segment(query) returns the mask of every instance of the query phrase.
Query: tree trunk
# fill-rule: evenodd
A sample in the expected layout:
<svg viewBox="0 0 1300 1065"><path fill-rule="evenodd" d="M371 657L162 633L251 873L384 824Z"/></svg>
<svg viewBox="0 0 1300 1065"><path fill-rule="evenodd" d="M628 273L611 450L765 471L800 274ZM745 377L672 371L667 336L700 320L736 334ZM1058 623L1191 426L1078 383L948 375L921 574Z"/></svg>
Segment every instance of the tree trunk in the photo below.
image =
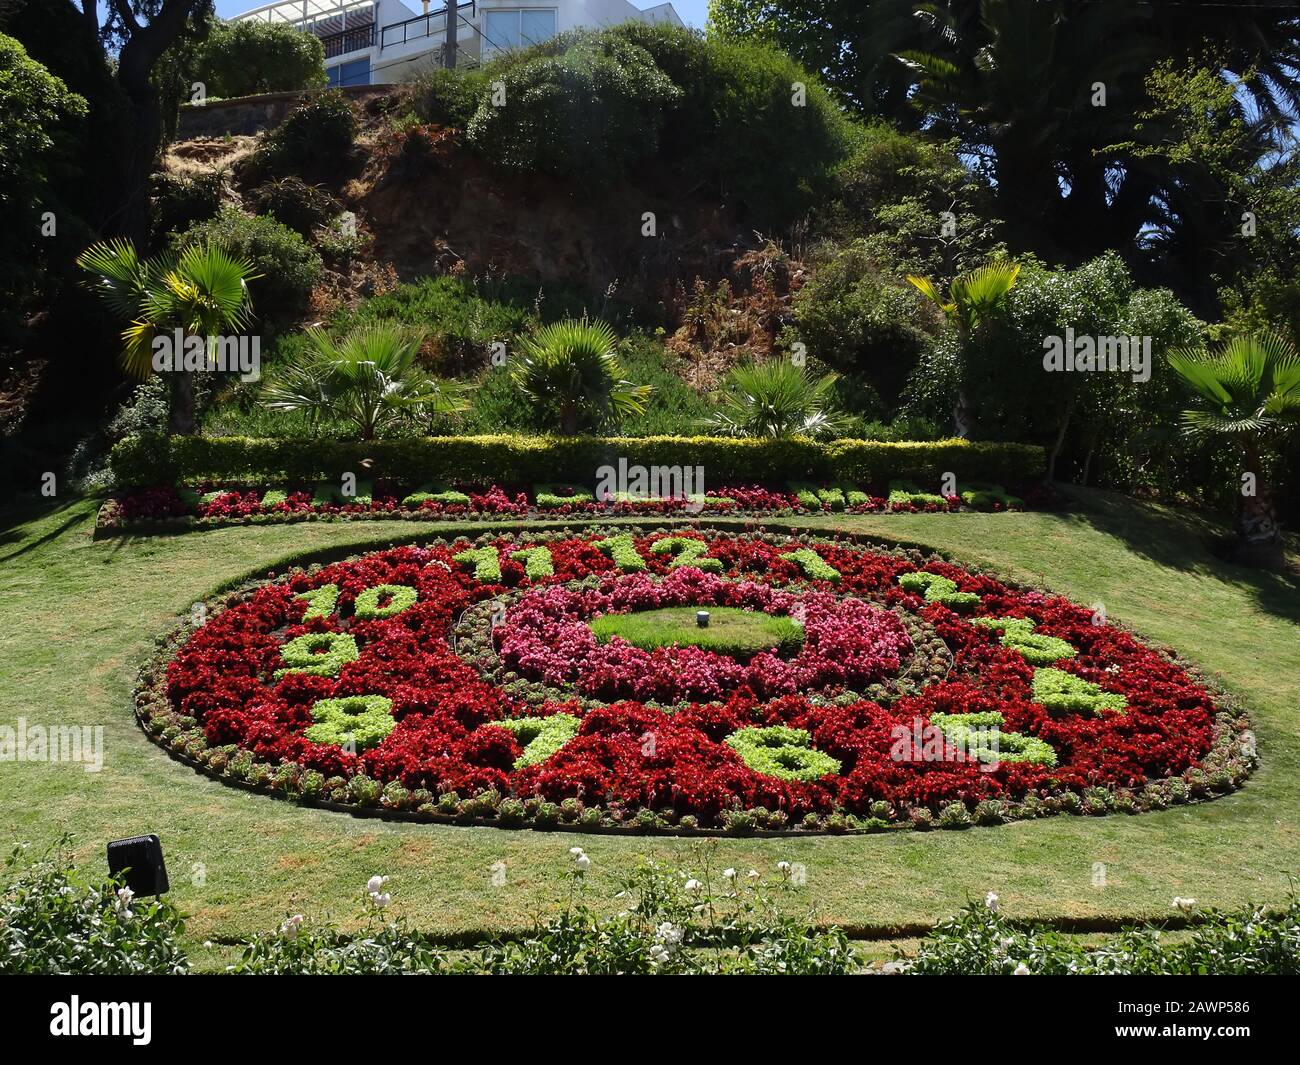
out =
<svg viewBox="0 0 1300 1065"><path fill-rule="evenodd" d="M561 434L565 436L572 436L577 435L578 427L578 407L575 401L562 401L560 409Z"/></svg>
<svg viewBox="0 0 1300 1065"><path fill-rule="evenodd" d="M1055 480L1056 464L1064 443L1075 405L1076 395L1072 390L1066 406L1059 431L1049 457L1046 479L1049 483Z"/></svg>
<svg viewBox="0 0 1300 1065"><path fill-rule="evenodd" d="M1277 518L1271 492L1266 482L1261 452L1257 441L1251 440L1243 444L1243 473L1251 476L1250 484L1244 480L1241 486L1237 516L1237 531L1239 540L1243 546L1249 548L1281 546L1281 528Z"/></svg>
<svg viewBox="0 0 1300 1065"><path fill-rule="evenodd" d="M120 174L124 199L111 228L143 248L148 239L150 222L149 178L158 154L161 129L159 94L152 77L158 58L181 34L188 19L202 0L164 0L157 13L145 26L131 16L129 20L130 34L118 53L117 79L131 106L131 143L122 145L114 162ZM131 15L124 0L114 0L114 7L126 16Z"/></svg>
<svg viewBox="0 0 1300 1065"><path fill-rule="evenodd" d="M195 411L194 376L190 372L172 369L170 379L170 397L169 430L172 434L184 436L193 434L195 430Z"/></svg>

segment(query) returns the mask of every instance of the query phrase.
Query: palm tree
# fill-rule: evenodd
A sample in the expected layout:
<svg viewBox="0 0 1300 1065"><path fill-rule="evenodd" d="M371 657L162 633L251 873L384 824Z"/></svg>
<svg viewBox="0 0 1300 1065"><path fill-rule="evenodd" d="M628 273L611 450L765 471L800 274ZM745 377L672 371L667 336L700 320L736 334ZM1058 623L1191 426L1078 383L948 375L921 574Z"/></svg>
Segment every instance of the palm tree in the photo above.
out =
<svg viewBox="0 0 1300 1065"><path fill-rule="evenodd" d="M232 257L218 246L196 243L177 256L166 255L141 260L131 242L115 239L93 245L79 256L76 263L92 275L88 285L113 311L131 323L122 334L121 364L127 372L143 381L153 369L154 340L178 328L186 338L203 337L208 363L214 358L219 337L243 330L252 318L252 301L246 284L257 277L250 262ZM186 436L194 431L194 372L181 366L179 350L170 371L170 432Z"/></svg>
<svg viewBox="0 0 1300 1065"><path fill-rule="evenodd" d="M277 379L263 387L263 403L269 410L305 412L313 424L323 418L333 418L354 426L362 441L370 441L423 412L454 415L469 408L462 383L431 378L414 364L425 335L391 322L380 321L357 327L337 341L319 326L307 329L310 350L289 362Z"/></svg>
<svg viewBox="0 0 1300 1065"><path fill-rule="evenodd" d="M1264 467L1266 454L1277 441L1300 423L1300 357L1290 340L1273 333L1234 337L1219 353L1200 348L1180 348L1166 356L1170 365L1201 400L1201 405L1181 413L1185 433L1235 441L1242 455L1242 488L1237 507L1237 533L1243 548L1280 549L1282 537Z"/></svg>
<svg viewBox="0 0 1300 1065"><path fill-rule="evenodd" d="M832 389L839 376L832 373L814 379L802 368L779 358L755 363L735 365L724 382L720 408L707 423L714 431L726 436L784 438L799 435L815 438L839 435L848 425L847 417L833 409Z"/></svg>
<svg viewBox="0 0 1300 1065"><path fill-rule="evenodd" d="M974 428L975 418L970 405L966 383L970 370L972 344L976 335L1003 307L1021 269L1019 264L999 262L989 264L955 278L950 284L949 299L945 301L931 281L910 274L906 279L939 308L957 332L961 359L961 379L954 411L954 425L957 436L968 437Z"/></svg>
<svg viewBox="0 0 1300 1065"><path fill-rule="evenodd" d="M593 428L627 415L644 413L652 387L627 381L616 352L618 337L607 323L570 319L544 326L522 341L511 372L514 381L531 402L540 422L558 427L562 435L575 435L580 428Z"/></svg>

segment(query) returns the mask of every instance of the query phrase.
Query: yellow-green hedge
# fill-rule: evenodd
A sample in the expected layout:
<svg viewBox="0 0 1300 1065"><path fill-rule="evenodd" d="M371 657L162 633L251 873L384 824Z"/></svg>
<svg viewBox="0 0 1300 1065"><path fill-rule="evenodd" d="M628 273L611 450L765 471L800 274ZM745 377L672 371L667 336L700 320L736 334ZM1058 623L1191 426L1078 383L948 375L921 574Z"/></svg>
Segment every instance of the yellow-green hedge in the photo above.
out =
<svg viewBox="0 0 1300 1065"><path fill-rule="evenodd" d="M1018 484L1041 476L1045 468L1044 449L1032 445L970 441L900 442L841 440L823 444L801 438L780 440L703 437L544 437L500 435L387 440L368 443L315 440L142 436L128 437L113 448L111 459L119 486L149 486L178 482L301 482L336 478L347 472L409 484L429 482L522 485L552 481L594 482L599 467L625 459L629 465L702 466L707 485L777 483L793 479L878 483L901 477L933 482L949 471L961 479Z"/></svg>

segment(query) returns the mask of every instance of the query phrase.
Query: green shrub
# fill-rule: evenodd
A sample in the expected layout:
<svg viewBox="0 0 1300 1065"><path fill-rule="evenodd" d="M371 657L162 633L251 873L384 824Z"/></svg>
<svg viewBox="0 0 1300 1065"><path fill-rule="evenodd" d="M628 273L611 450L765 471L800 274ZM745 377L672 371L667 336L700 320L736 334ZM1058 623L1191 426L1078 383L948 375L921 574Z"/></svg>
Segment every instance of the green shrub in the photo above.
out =
<svg viewBox="0 0 1300 1065"><path fill-rule="evenodd" d="M879 483L894 475L938 479L944 470L1016 483L1042 474L1043 449L1028 445L952 440L933 442L895 442L844 440L823 444L800 438L777 440L700 437L653 437L639 438L483 436L354 441L187 437L140 435L125 438L112 449L111 462L120 486L148 486L178 481L308 481L366 468L362 460L372 460L374 475L403 483L544 484L558 478L590 482L599 468L625 458L629 465L704 466L711 484L754 484L798 478L864 484Z"/></svg>
<svg viewBox="0 0 1300 1065"><path fill-rule="evenodd" d="M479 152L506 169L574 178L584 182L619 173L635 161L656 155L657 135L667 109L679 101L681 94L645 50L612 33L568 33L545 54L528 53L488 72L491 80L503 82L506 106L495 106L490 97L481 100L467 128L467 140Z"/></svg>
<svg viewBox="0 0 1300 1065"><path fill-rule="evenodd" d="M528 325L530 305L537 293L509 286L485 296L469 281L446 275L402 284L391 291L364 301L355 310L341 313L330 323L336 330L343 331L353 326L383 320L393 320L420 330L427 338L420 357L441 372L460 373L477 369L487 362L490 345L496 341L508 342Z"/></svg>
<svg viewBox="0 0 1300 1065"><path fill-rule="evenodd" d="M7 309L0 326L7 331L20 317L16 303L34 295L42 264L55 240L42 234L42 212L58 206L59 231L80 240L79 228L59 204L51 204L51 187L77 159L75 148L88 110L86 100L29 55L21 42L0 32L0 142L3 146L4 162L0 167L0 204L4 208L5 224L0 230L0 301ZM86 180L92 180L94 160L85 160ZM36 19L35 11L22 17Z"/></svg>
<svg viewBox="0 0 1300 1065"><path fill-rule="evenodd" d="M320 227L324 226L342 212L343 206L335 197L319 186L308 184L297 177L291 176L265 183L254 191L249 199L259 214L267 215L309 240Z"/></svg>
<svg viewBox="0 0 1300 1065"><path fill-rule="evenodd" d="M136 899L118 881L87 878L75 868L67 851L72 839L64 836L50 853L31 864L22 864L23 847L15 847L6 861L5 885L0 900L0 975L110 975L177 974L187 972L188 962L177 941L184 925L177 911L163 898Z"/></svg>
<svg viewBox="0 0 1300 1065"><path fill-rule="evenodd" d="M465 129L474 115L486 90L486 80L481 69L451 68L438 67L422 73L415 79L412 89L414 111L422 122Z"/></svg>
<svg viewBox="0 0 1300 1065"><path fill-rule="evenodd" d="M935 309L913 287L900 283L878 267L862 241L818 253L811 276L794 297L795 330L811 356L838 371L865 378L888 406L896 404L922 354L941 329Z"/></svg>
<svg viewBox="0 0 1300 1065"><path fill-rule="evenodd" d="M836 168L851 155L862 132L839 108L817 77L778 50L763 43L706 38L694 30L629 22L608 31L643 48L681 93L680 104L671 110L663 127L661 156L678 162L688 173L715 186L729 202L763 226L792 222L833 192ZM794 105L794 84L806 86L803 106Z"/></svg>
<svg viewBox="0 0 1300 1065"><path fill-rule="evenodd" d="M358 128L358 121L345 95L335 90L314 94L292 110L279 126L267 133L251 159L254 169L267 179L295 174L304 178L323 179L335 176L351 154Z"/></svg>
<svg viewBox="0 0 1300 1065"><path fill-rule="evenodd" d="M197 50L196 78L205 84L208 96L226 98L321 87L327 84L324 48L319 38L299 31L288 23L249 20L231 21L217 20Z"/></svg>
<svg viewBox="0 0 1300 1065"><path fill-rule="evenodd" d="M271 218L246 215L233 206L225 205L214 218L191 227L174 238L174 246L179 249L212 243L224 248L233 258L249 261L258 276L249 286L256 312L264 319L269 315L289 314L305 305L321 273L323 265L319 255L305 243L299 234Z"/></svg>
<svg viewBox="0 0 1300 1065"><path fill-rule="evenodd" d="M198 223L212 219L220 211L224 176L219 170L187 179L164 173L155 174L152 179L152 221L155 237L179 233Z"/></svg>
<svg viewBox="0 0 1300 1065"><path fill-rule="evenodd" d="M1158 927L1132 925L1098 945L1037 925L1024 926L985 903L974 902L955 917L940 922L911 959L899 954L897 965L910 975L1294 975L1300 972L1300 902L1294 899L1280 913L1257 906L1230 912L1207 911L1186 937L1174 942L1162 937Z"/></svg>
<svg viewBox="0 0 1300 1065"><path fill-rule="evenodd" d="M432 485L426 485L403 498L402 506L415 509L425 502L436 502L445 506L452 505L468 506L471 498L465 493Z"/></svg>

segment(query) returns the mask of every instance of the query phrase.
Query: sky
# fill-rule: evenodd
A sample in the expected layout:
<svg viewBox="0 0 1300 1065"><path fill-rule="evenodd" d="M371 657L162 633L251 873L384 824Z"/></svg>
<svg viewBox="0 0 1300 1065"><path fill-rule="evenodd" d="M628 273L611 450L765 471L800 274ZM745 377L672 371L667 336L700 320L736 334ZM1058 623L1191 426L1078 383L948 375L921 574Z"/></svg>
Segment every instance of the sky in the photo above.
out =
<svg viewBox="0 0 1300 1065"><path fill-rule="evenodd" d="M672 0L677 13L687 25L698 28L703 28L707 17L708 0ZM271 0L216 0L216 9L219 16L227 18L268 2ZM659 0L630 0L634 5L643 9L655 6ZM403 0L407 7L418 13L422 8L419 0Z"/></svg>

